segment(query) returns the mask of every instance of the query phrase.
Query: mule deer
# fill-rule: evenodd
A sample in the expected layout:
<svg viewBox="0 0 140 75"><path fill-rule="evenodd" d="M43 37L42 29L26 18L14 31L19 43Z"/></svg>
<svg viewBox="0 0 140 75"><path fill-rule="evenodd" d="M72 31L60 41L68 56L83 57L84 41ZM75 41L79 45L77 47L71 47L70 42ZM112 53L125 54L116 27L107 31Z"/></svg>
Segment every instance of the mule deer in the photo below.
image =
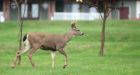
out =
<svg viewBox="0 0 140 75"><path fill-rule="evenodd" d="M43 50L49 50L51 51L52 61L52 67L54 67L54 64L55 52L58 51L63 55L64 55L65 59L65 63L63 67L64 68L68 65L67 62L68 62L67 55L64 50L64 48L69 41L75 36L80 36L85 34L81 32L80 31L76 26L75 23L76 25L76 21L72 22L71 26L71 30L68 32L62 35L58 34L51 34L43 33L35 32L31 32L27 34L23 37L23 46L21 50L17 51L16 56L11 66L12 67L14 68L14 66L15 68L17 61L19 65L21 61L20 57L21 55L22 54L29 50L30 48L31 50L28 55L30 62L33 68L34 67L35 67L34 63L32 61L32 56L39 48Z"/></svg>

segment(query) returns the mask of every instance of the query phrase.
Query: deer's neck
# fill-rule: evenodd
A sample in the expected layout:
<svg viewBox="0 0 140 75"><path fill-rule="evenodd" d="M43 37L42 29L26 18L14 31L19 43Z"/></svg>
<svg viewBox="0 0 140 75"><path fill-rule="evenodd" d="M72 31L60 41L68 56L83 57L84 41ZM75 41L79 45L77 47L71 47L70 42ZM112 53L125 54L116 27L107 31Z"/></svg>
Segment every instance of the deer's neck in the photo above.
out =
<svg viewBox="0 0 140 75"><path fill-rule="evenodd" d="M73 38L73 34L70 32L66 33L65 32L64 37L65 41L68 42Z"/></svg>

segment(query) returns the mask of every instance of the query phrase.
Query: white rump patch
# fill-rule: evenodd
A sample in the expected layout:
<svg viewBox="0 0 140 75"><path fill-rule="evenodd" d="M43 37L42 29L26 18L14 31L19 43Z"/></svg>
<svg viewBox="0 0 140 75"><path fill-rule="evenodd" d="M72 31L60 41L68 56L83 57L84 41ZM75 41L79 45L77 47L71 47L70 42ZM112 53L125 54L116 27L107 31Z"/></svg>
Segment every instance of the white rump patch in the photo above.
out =
<svg viewBox="0 0 140 75"><path fill-rule="evenodd" d="M29 50L30 48L30 43L28 38L28 34L27 33L27 38L26 39L23 43L23 48L21 54Z"/></svg>

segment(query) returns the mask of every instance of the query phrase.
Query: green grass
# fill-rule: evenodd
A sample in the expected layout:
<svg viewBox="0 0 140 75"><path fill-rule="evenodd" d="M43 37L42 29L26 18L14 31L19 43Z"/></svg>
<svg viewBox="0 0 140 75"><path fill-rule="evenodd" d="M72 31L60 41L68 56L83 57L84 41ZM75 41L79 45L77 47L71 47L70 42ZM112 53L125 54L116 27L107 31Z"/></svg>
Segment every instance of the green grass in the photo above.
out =
<svg viewBox="0 0 140 75"><path fill-rule="evenodd" d="M140 21L130 21L126 20L120 21L112 20L114 21L108 21L106 27L106 35L105 52L105 56L101 58L98 54L100 47L100 37L101 25L100 21L82 21L78 22L78 26L85 34L84 36L80 37L76 37L71 40L68 44L65 49L68 55L69 63L68 67L66 69L62 69L62 68L64 61L64 57L59 53L57 53L56 58L55 68L53 70L51 67L51 59L50 52L48 51L39 50L34 54L33 59L36 65L35 69L32 68L27 56L27 53L23 54L22 57L22 64L14 69L10 68L11 63L13 59L15 56L15 54L18 49L18 32L19 34L18 26L17 22L10 22L0 23L0 75L140 75L140 44ZM24 33L31 32L40 32L55 33L62 34L70 30L70 21L25 21L24 26Z"/></svg>

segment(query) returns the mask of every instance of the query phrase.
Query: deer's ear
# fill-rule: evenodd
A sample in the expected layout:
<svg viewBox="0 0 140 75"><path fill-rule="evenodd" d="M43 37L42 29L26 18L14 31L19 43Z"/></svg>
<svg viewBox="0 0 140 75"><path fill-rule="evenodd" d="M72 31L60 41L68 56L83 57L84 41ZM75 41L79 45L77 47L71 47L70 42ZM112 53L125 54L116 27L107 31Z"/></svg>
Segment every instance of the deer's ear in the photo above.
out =
<svg viewBox="0 0 140 75"><path fill-rule="evenodd" d="M71 26L71 28L76 28L76 22L78 21L74 20L76 21L72 21Z"/></svg>

